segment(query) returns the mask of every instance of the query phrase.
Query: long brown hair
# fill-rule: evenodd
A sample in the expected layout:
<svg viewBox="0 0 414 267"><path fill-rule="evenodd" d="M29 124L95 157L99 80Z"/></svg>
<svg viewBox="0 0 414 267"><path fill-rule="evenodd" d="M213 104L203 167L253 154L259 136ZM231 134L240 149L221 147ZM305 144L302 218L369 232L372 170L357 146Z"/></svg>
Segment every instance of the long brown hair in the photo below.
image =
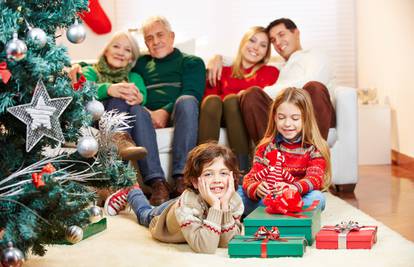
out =
<svg viewBox="0 0 414 267"><path fill-rule="evenodd" d="M290 103L298 107L301 112L302 126L302 147L306 144L313 145L322 155L326 162L326 167L324 177L324 190L329 187L331 180L331 168L329 147L326 141L322 138L315 118L313 105L309 95L305 90L293 87L289 87L280 92L274 101L270 109L267 127L265 134L258 146L271 142L278 134L276 122L276 117L277 111L280 105L286 102Z"/></svg>
<svg viewBox="0 0 414 267"><path fill-rule="evenodd" d="M194 148L189 152L188 156L184 170L184 182L187 187L198 193L198 190L194 188L192 181L196 183L202 172L204 168L213 162L217 158L222 157L225 165L229 170L233 172L233 176L234 180L235 190L237 190L238 185L238 181L240 174L238 167L238 163L236 158L234 154L228 147L218 144L214 142L210 142L199 145Z"/></svg>
<svg viewBox="0 0 414 267"><path fill-rule="evenodd" d="M265 28L260 26L254 26L247 31L242 38L239 45L238 52L235 59L233 66L232 77L242 79L247 78L252 76L264 65L269 61L271 53L271 48L269 40L268 43L268 47L266 53L266 54L262 60L255 64L255 65L250 73L246 74L244 73L242 63L242 52L243 48L248 41L257 33L262 33L266 34L266 37L268 35Z"/></svg>

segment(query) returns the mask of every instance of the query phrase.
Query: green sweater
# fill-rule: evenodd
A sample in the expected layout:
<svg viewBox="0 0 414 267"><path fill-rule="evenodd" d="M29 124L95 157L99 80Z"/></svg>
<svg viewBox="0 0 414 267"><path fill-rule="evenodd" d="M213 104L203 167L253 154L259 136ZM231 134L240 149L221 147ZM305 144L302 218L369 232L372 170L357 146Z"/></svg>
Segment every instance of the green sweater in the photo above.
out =
<svg viewBox="0 0 414 267"><path fill-rule="evenodd" d="M145 105L147 100L147 90L145 86L144 82L141 76L134 72L130 72L128 75L128 82L134 83L139 90L143 96L143 101L140 105ZM87 81L97 82L98 80L98 75L96 71L93 67L94 66L86 66L82 68L82 72L85 77ZM97 83L98 88L97 92L97 96L98 100L104 100L109 98L108 92L108 88L113 84L111 83Z"/></svg>
<svg viewBox="0 0 414 267"><path fill-rule="evenodd" d="M151 110L163 109L170 113L172 112L176 99L183 95L191 95L195 97L200 101L204 93L206 77L205 76L205 65L201 58L194 56L182 53L176 48L172 53L161 59L152 58L149 54L139 58L136 65L131 71L140 74L144 80L148 93L146 107Z"/></svg>

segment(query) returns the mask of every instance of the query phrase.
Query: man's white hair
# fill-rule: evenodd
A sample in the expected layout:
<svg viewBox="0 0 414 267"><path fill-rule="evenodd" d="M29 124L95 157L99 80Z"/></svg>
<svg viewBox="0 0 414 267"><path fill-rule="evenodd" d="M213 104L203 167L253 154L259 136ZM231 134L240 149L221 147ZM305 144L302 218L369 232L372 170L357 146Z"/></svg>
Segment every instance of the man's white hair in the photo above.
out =
<svg viewBox="0 0 414 267"><path fill-rule="evenodd" d="M164 25L166 29L170 32L172 32L171 26L167 19L165 17L161 16L152 16L145 20L142 25L142 31L145 35L146 28L147 29L153 24L157 22L158 22Z"/></svg>

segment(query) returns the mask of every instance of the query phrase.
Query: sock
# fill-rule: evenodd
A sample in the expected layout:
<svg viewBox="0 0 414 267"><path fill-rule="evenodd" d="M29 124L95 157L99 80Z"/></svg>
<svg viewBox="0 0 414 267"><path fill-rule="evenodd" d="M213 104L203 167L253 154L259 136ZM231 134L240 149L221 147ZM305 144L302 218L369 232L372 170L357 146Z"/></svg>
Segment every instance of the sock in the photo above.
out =
<svg viewBox="0 0 414 267"><path fill-rule="evenodd" d="M99 2L99 0L90 0L89 5L90 12L86 11L80 14L80 16L83 20L95 33L100 34L105 34L111 32L112 28L111 22L105 12L101 6Z"/></svg>

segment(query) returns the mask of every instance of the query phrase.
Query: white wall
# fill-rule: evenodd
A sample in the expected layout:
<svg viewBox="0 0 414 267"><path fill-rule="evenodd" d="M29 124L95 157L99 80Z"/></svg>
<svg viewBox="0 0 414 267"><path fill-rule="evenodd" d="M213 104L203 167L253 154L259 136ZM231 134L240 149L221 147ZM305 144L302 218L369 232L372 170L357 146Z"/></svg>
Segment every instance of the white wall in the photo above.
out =
<svg viewBox="0 0 414 267"><path fill-rule="evenodd" d="M401 153L414 157L414 60L414 0L364 0L357 2L357 43L358 55L357 59L358 73L358 87L376 87L378 91L380 100L389 99L392 110L392 148Z"/></svg>
<svg viewBox="0 0 414 267"><path fill-rule="evenodd" d="M289 0L262 0L258 1L246 0L210 0L206 1L180 0L105 0L100 1L114 23L114 30L140 27L144 19L152 15L165 15L171 23L178 42L191 38L197 38L196 54L205 59L216 53L234 56L237 50L241 37L248 28L255 25L267 26L270 21L282 17L288 17L296 22L301 32L302 44L304 48L316 48L324 50L331 57L338 83L343 85L356 86L356 63L355 4L353 0ZM84 43L77 45L70 45L70 54L73 59L92 59L96 57L108 39L108 35L100 37L90 33ZM68 43L65 39L61 42Z"/></svg>

